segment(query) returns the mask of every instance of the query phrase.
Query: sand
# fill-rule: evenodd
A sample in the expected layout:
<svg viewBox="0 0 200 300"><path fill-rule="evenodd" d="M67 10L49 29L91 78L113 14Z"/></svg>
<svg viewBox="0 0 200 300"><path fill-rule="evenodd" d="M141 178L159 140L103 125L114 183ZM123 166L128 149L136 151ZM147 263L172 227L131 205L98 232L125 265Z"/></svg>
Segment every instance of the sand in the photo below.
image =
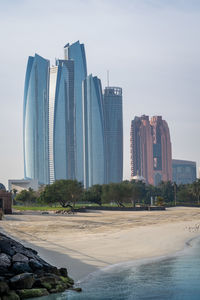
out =
<svg viewBox="0 0 200 300"><path fill-rule="evenodd" d="M25 212L21 215L20 214L8 215L0 223L1 230L20 241L27 246L29 246L38 251L40 256L44 259L58 267L67 267L69 273L75 280L79 280L90 273L104 267L117 263L130 261L138 259L170 255L184 248L185 242L199 235L200 235L200 208L169 208L164 211L119 212L107 211L93 211L86 213L79 213L72 215L57 215L52 212L47 215L42 215L41 213Z"/></svg>

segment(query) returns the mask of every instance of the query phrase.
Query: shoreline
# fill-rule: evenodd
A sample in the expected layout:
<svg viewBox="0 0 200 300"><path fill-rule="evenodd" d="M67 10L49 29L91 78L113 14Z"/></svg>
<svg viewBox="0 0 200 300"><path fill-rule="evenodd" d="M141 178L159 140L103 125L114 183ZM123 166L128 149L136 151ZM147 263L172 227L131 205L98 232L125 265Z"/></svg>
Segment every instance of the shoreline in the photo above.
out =
<svg viewBox="0 0 200 300"><path fill-rule="evenodd" d="M78 214L74 216L58 216L52 215L48 216L36 215L17 215L7 216L0 226L4 233L19 241L27 247L35 249L42 258L48 262L58 267L67 267L70 276L77 282L91 275L91 273L117 265L144 260L153 260L165 258L172 256L183 250L190 241L200 236L200 231L195 229L200 221L200 208L176 208L168 209L167 212L133 212L124 214L113 212L91 212L87 214Z"/></svg>
<svg viewBox="0 0 200 300"><path fill-rule="evenodd" d="M161 261L170 259L174 257L177 257L185 252L189 250L189 247L193 247L193 245L190 245L190 242L198 242L196 241L200 240L200 232L198 235L192 238L191 238L185 242L183 249L181 249L173 253L168 254L160 256L151 257L147 257L135 259L130 261L125 261L116 263L109 266L106 266L87 275L83 278L82 278L75 283L79 285L82 282L86 281L100 272L105 272L110 269L120 267L125 268L130 266L135 267L142 266L140 265L145 265L150 263L154 263L158 261Z"/></svg>

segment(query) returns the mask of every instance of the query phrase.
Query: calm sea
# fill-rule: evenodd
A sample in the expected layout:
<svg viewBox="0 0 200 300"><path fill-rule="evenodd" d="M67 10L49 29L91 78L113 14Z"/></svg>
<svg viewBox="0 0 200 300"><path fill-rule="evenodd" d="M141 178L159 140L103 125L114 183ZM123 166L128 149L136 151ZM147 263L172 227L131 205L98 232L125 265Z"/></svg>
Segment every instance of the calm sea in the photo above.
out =
<svg viewBox="0 0 200 300"><path fill-rule="evenodd" d="M43 300L80 300L144 300L200 300L200 238L198 238L189 242L186 248L175 256L168 258L161 258L154 260L144 260L131 263L115 265L94 273L90 275L81 281L80 285L84 291L80 294L75 292L67 292L59 295L55 295L39 298Z"/></svg>

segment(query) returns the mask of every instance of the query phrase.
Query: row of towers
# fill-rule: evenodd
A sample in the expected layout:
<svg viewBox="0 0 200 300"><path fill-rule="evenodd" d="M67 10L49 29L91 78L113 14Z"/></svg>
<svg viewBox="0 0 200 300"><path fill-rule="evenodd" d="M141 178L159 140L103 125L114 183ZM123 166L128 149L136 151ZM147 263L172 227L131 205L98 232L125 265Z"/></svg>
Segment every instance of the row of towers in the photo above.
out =
<svg viewBox="0 0 200 300"><path fill-rule="evenodd" d="M103 94L100 78L87 74L86 58L84 46L78 41L71 45L67 43L64 47L64 59L56 59L55 66L50 67L50 61L36 54L29 57L27 67L25 80L23 118L24 164L24 177L28 179L37 179L40 184L48 184L60 179L76 179L85 184L83 185L87 188L95 184L102 184L112 182L118 182L122 181L123 175L123 129L122 106L122 89L117 87L106 87Z"/></svg>

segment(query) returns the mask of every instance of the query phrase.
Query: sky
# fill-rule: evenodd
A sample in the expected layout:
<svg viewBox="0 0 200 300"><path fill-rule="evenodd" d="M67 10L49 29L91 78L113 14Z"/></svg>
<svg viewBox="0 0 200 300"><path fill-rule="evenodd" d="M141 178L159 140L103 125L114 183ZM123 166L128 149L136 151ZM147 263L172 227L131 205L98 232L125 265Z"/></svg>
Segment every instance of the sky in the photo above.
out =
<svg viewBox="0 0 200 300"><path fill-rule="evenodd" d="M63 48L66 43L72 43L78 40L85 45L88 72L99 77L102 81L103 88L107 85L107 69L110 75L110 86L118 86L123 88L124 163L124 179L130 179L130 129L131 121L135 116L148 115L162 115L169 125L171 137L173 158L196 161L198 166L200 166L200 50L200 0L69 0L0 0L0 113L0 181L7 186L8 179L23 179L23 129L22 125L24 81L28 56L38 54L50 60L53 65L56 58L63 58Z"/></svg>

